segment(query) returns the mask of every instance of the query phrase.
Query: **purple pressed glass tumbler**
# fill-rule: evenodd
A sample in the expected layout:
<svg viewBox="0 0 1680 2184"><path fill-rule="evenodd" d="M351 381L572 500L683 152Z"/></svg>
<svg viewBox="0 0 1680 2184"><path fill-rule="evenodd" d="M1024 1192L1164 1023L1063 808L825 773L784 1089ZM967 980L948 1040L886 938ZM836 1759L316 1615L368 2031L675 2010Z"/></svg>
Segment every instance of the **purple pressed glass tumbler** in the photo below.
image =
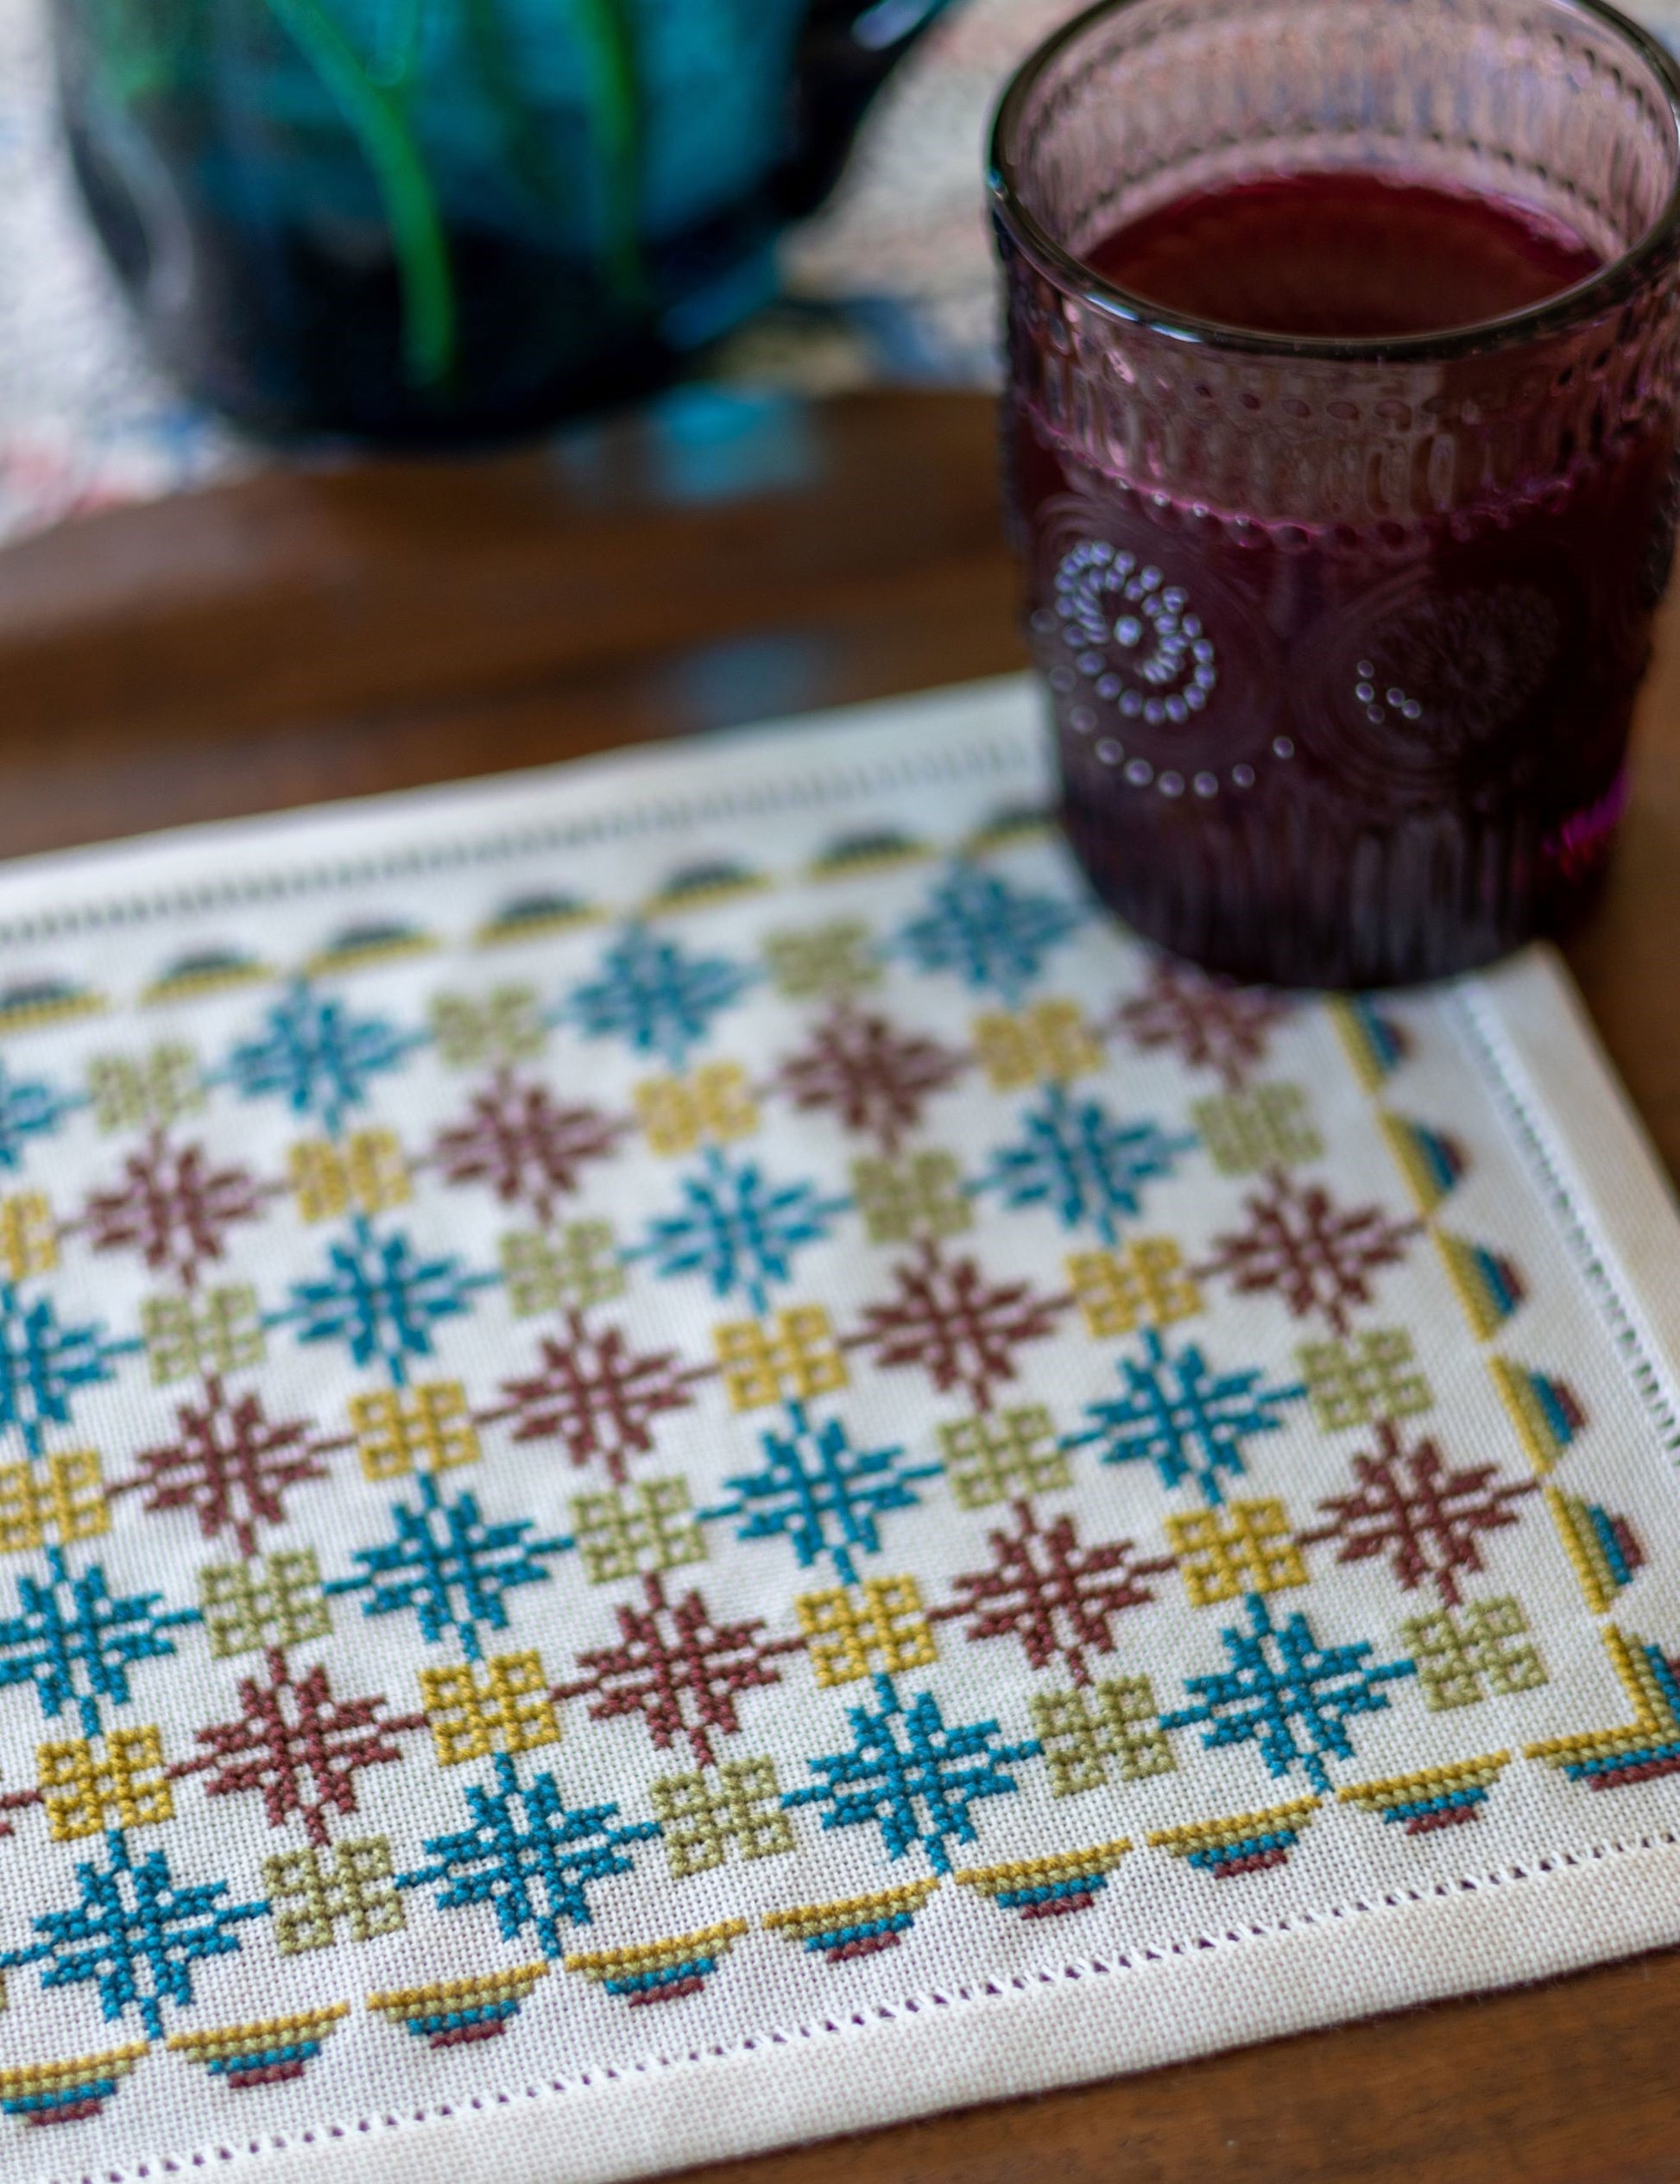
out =
<svg viewBox="0 0 1680 2184"><path fill-rule="evenodd" d="M1680 245L1680 73L1660 47L1597 0L1108 0L1045 44L1010 86L995 125L991 189L1010 308L1006 458L1033 650L1053 704L1068 836L1100 893L1139 931L1211 969L1278 983L1364 987L1456 973L1574 922L1594 897L1625 799L1628 723L1672 554Z"/></svg>

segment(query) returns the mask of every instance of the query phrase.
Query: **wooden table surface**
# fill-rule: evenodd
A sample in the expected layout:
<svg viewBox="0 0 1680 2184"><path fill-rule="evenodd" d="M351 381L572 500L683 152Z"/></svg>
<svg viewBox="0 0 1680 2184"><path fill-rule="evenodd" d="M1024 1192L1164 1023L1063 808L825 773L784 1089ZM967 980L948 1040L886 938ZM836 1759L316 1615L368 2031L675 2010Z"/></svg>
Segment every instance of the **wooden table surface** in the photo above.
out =
<svg viewBox="0 0 1680 2184"><path fill-rule="evenodd" d="M0 855L547 761L616 745L1003 672L1021 664L1011 571L1000 534L990 406L977 397L881 394L821 407L693 393L641 421L581 431L556 448L481 462L282 473L146 509L111 513L0 552ZM1635 2184L1680 2177L1680 1952L1648 1957L1550 1984L1279 2042L1142 2076L694 2173L707 2184L1307 2184L1329 2178L1371 2184ZM1595 1019L1672 1173L1680 1173L1680 618L1671 613L1642 710L1634 805L1608 901L1571 956Z"/></svg>

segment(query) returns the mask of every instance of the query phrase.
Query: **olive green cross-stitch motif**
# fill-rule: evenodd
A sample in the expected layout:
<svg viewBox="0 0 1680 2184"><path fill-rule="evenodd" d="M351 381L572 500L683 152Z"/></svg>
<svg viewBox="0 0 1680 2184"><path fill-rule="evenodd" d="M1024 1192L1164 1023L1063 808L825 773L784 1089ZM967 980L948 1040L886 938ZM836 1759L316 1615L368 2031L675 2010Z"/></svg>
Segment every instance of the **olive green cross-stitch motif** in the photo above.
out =
<svg viewBox="0 0 1680 2184"><path fill-rule="evenodd" d="M1299 1346L1297 1354L1317 1423L1327 1432L1420 1414L1434 1407L1434 1392L1417 1361L1412 1338L1403 1329L1377 1329L1345 1340L1309 1342Z"/></svg>
<svg viewBox="0 0 1680 2184"><path fill-rule="evenodd" d="M672 1476L573 1498L571 1504L574 1535L591 1583L597 1585L704 1561L708 1554L703 1528L692 1516L690 1491L685 1479Z"/></svg>
<svg viewBox="0 0 1680 2184"><path fill-rule="evenodd" d="M963 1192L959 1165L948 1153L922 1152L900 1159L862 1158L854 1162L851 1171L854 1190L871 1240L879 1243L906 1243L920 1237L949 1238L970 1229L974 1221L973 1209Z"/></svg>
<svg viewBox="0 0 1680 2184"><path fill-rule="evenodd" d="M1522 1606L1514 1597L1504 1596L1466 1604L1456 1613L1446 1609L1409 1619L1402 1625L1402 1636L1415 1658L1420 1687L1429 1708L1437 1712L1475 1704L1492 1695L1507 1695L1539 1688L1549 1681Z"/></svg>
<svg viewBox="0 0 1680 2184"><path fill-rule="evenodd" d="M480 998L451 992L436 995L432 1005L432 1026L442 1059L452 1068L471 1068L491 1063L531 1059L543 1052L547 1035L540 1019L538 997L534 988L521 984L494 988Z"/></svg>
<svg viewBox="0 0 1680 2184"><path fill-rule="evenodd" d="M649 1797L660 1824L673 1878L684 1879L724 1865L732 1841L742 1858L753 1860L792 1853L798 1846L793 1822L780 1805L780 1789L774 1761L767 1758L725 1761L714 1773L698 1772L657 1779L650 1786Z"/></svg>
<svg viewBox="0 0 1680 2184"><path fill-rule="evenodd" d="M1292 1084L1263 1084L1241 1093L1231 1093L1193 1102L1190 1116L1222 1174L1243 1175L1321 1158L1325 1144L1312 1120L1306 1092Z"/></svg>
<svg viewBox="0 0 1680 2184"><path fill-rule="evenodd" d="M268 1353L255 1287L242 1284L213 1287L197 1296L157 1296L143 1300L140 1308L141 1327L154 1380L160 1385L211 1373L229 1373L262 1364Z"/></svg>
<svg viewBox="0 0 1680 2184"><path fill-rule="evenodd" d="M258 1561L206 1566L198 1573L200 1609L212 1655L228 1659L271 1645L289 1646L330 1635L332 1623L314 1550L281 1550Z"/></svg>
<svg viewBox="0 0 1680 2184"><path fill-rule="evenodd" d="M191 1047L180 1043L163 1043L138 1057L118 1055L95 1056L88 1064L88 1089L98 1127L105 1133L172 1123L205 1108L206 1098L199 1057Z"/></svg>
<svg viewBox="0 0 1680 2184"><path fill-rule="evenodd" d="M347 1940L362 1944L404 1929L404 1906L394 1882L395 1865L388 1840L376 1837L344 1840L327 1852L312 1846L269 1856L263 1863L264 1884L273 1906L275 1946L283 1956L332 1948L343 1927Z"/></svg>
<svg viewBox="0 0 1680 2184"><path fill-rule="evenodd" d="M1112 1779L1128 1783L1174 1771L1177 1764L1166 1733L1160 1725L1152 1683L1146 1676L1102 1679L1088 1690L1039 1692L1032 1699L1030 1711L1035 1731L1043 1744L1053 1796L1064 1797L1102 1788Z"/></svg>
<svg viewBox="0 0 1680 2184"><path fill-rule="evenodd" d="M612 1225L599 1220L565 1224L553 1238L534 1232L508 1232L500 1239L500 1259L513 1312L521 1317L534 1316L570 1306L584 1308L609 1301L623 1294L628 1285L628 1272L617 1257Z"/></svg>
<svg viewBox="0 0 1680 2184"><path fill-rule="evenodd" d="M1058 1443L1056 1427L1045 1405L1015 1405L1000 1411L945 1423L938 1430L951 1487L960 1505L968 1509L982 1509L1019 1495L1064 1488L1071 1484L1071 1461Z"/></svg>

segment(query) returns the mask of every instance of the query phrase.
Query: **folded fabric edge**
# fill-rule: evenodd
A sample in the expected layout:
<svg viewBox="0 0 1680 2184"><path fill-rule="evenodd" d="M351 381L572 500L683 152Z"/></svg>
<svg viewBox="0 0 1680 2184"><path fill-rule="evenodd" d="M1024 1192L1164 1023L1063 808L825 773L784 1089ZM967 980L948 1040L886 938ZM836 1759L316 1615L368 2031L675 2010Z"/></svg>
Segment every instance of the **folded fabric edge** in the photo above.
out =
<svg viewBox="0 0 1680 2184"><path fill-rule="evenodd" d="M474 855L491 855L501 842L517 851L547 818L578 827L612 815L683 824L686 805L734 781L744 787L793 785L837 768L836 801L893 786L910 759L978 749L992 738L1011 746L1030 767L1037 747L1037 711L1030 678L1012 676L723 729L704 736L616 750L521 771L222 821L0 862L0 927L28 925L52 914L98 918L141 901L161 913L224 881L248 893L265 884L287 892L356 882L384 848L418 860L454 845Z"/></svg>
<svg viewBox="0 0 1680 2184"><path fill-rule="evenodd" d="M1523 1148L1589 1287L1597 1291L1664 1447L1671 1457L1680 1455L1680 1210L1671 1181L1607 1053L1566 967L1551 949L1539 946L1459 988L1462 1020Z"/></svg>
<svg viewBox="0 0 1680 2184"><path fill-rule="evenodd" d="M490 2092L473 2102L414 2116L380 2115L322 2127L305 2138L165 2150L123 2171L101 2169L100 2184L193 2168L249 2169L258 2184L317 2184L321 2163L353 2161L360 2184L610 2184L949 2111L1132 2074L1227 2049L1459 1996L1517 1986L1680 1941L1680 1840L1665 1835L1538 1859L1531 1866L1319 1913L1279 1930L1213 1932L1173 1948L1020 1976L755 2039L723 2053L666 2055L572 2084Z"/></svg>

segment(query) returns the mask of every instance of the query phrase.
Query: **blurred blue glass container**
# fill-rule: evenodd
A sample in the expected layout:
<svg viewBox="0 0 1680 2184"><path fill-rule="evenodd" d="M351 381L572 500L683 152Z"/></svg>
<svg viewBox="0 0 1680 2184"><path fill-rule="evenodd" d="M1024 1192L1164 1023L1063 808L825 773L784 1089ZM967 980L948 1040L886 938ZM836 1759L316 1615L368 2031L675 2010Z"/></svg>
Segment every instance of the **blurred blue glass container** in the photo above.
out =
<svg viewBox="0 0 1680 2184"><path fill-rule="evenodd" d="M91 213L160 361L197 396L258 430L338 432L399 441L458 440L527 428L651 387L770 295L776 234L827 195L874 91L949 0L54 0L57 51L71 153Z"/></svg>

